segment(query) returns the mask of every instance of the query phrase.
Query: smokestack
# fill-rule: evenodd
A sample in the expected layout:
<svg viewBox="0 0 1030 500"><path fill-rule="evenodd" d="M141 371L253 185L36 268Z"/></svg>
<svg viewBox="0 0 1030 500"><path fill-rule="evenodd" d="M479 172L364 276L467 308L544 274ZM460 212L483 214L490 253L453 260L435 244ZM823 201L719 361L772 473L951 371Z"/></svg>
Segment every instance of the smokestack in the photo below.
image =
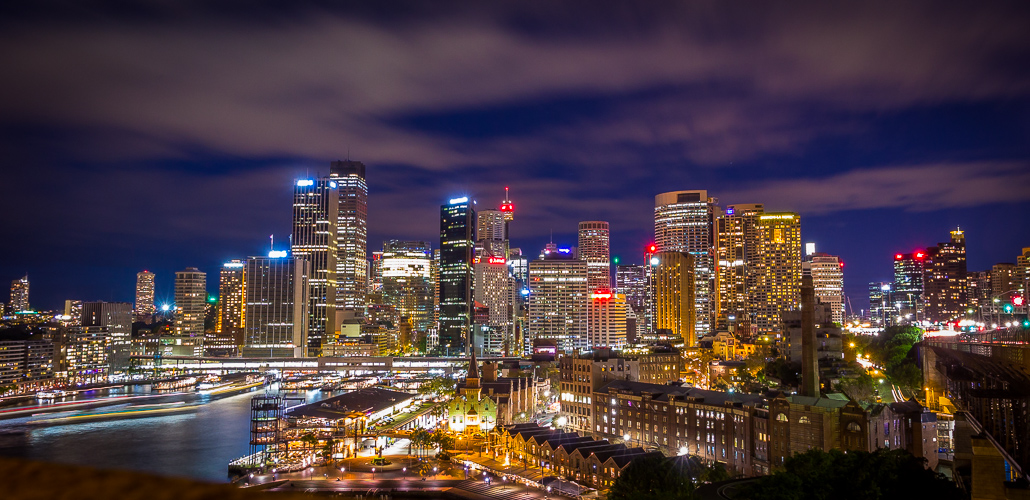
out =
<svg viewBox="0 0 1030 500"><path fill-rule="evenodd" d="M802 396L820 397L820 389L818 365L816 354L815 322L814 317L815 301L814 286L812 277L808 275L802 277L801 294L802 362L802 383L801 392Z"/></svg>

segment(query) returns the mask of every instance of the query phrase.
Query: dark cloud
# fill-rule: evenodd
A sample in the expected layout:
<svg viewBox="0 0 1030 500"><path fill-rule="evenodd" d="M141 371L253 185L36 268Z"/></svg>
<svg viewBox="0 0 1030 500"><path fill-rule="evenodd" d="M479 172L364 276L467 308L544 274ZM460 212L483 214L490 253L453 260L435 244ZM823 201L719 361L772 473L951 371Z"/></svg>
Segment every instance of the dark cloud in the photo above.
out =
<svg viewBox="0 0 1030 500"><path fill-rule="evenodd" d="M89 249L145 245L187 259L202 259L207 246L216 258L288 228L289 180L347 155L370 165L372 247L385 237L435 238L439 203L455 192L467 192L492 206L509 184L520 208L516 233L531 239L570 232L577 220L607 219L635 245L649 232L652 195L665 190L709 188L725 202L756 201L815 215L887 208L912 212L1026 203L1029 124L1003 134L1004 122L1030 101L1028 7L1017 2L968 5L933 2L836 4L817 2L741 4L718 2L579 3L575 2L347 4L322 2L153 2L131 7L120 2L41 2L0 7L0 131L0 159L7 182L0 183L0 209L26 208L27 216L9 219L8 228L47 248ZM922 155L884 135L883 122L910 113L956 105L991 107L998 136L1015 137L1003 146L959 145L934 135L931 117L899 133L898 141L919 142ZM0 261L34 260L47 253L8 249Z"/></svg>

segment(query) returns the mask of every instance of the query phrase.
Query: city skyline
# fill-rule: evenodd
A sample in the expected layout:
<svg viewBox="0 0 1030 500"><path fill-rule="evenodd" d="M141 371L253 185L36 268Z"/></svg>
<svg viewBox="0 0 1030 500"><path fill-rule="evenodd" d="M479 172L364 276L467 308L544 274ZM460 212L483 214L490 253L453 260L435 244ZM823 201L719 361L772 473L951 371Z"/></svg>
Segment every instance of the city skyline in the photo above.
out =
<svg viewBox="0 0 1030 500"><path fill-rule="evenodd" d="M1027 113L1030 90L1021 74L1011 71L1030 44L1022 34L1028 7L1017 5L980 9L925 3L891 9L892 23L875 23L875 37L865 28L880 12L875 5L850 6L847 12L792 4L784 9L719 6L716 16L698 14L696 6L638 7L631 17L617 8L535 10L515 4L448 8L422 17L355 6L332 11L306 5L255 9L242 17L190 4L173 13L157 6L140 15L107 8L104 28L29 5L12 7L2 22L15 28L0 57L17 77L2 83L4 178L0 192L6 230L24 243L0 249L0 277L7 281L29 274L36 305L55 310L67 299L132 301L132 276L145 268L156 273L157 302L170 302L173 272L194 265L214 277L224 261L265 253L268 233L284 242L290 232L290 181L327 175L329 160L358 160L369 166L368 252L390 239L436 241L436 206L466 194L495 209L509 186L520 217L512 223L512 244L533 253L550 239L573 246L579 221L609 221L612 256L638 264L651 235L653 195L672 190L706 190L724 205L762 202L768 212L795 211L805 220L801 239L845 260L845 288L856 309L864 307L867 282L891 280L891 255L931 247L957 227L966 232L969 271L985 270L1020 253L1030 223L1018 215L1030 208ZM261 39L295 40L302 36L313 44L281 44L273 56ZM204 50L186 41L198 35L212 41ZM370 62L352 47L374 47ZM717 29L702 29L694 20L701 17ZM162 29L138 30L143 19ZM344 71L359 60L363 71Z"/></svg>

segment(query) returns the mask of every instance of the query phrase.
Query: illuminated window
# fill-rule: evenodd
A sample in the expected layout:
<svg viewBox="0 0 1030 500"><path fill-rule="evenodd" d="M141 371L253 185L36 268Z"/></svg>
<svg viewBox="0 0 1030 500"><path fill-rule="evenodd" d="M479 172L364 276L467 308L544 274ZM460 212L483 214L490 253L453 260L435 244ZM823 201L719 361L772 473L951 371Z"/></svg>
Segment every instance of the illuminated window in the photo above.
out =
<svg viewBox="0 0 1030 500"><path fill-rule="evenodd" d="M776 415L776 420L780 422L788 422L788 418L784 413L780 413Z"/></svg>

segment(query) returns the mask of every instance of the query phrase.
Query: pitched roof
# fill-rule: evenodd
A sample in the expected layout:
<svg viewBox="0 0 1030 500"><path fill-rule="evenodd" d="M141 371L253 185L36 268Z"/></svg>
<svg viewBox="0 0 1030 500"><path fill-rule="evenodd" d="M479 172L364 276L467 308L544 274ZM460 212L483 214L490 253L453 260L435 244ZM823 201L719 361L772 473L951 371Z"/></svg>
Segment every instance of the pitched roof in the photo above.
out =
<svg viewBox="0 0 1030 500"><path fill-rule="evenodd" d="M478 379L480 378L479 373L477 362L475 354L475 350L473 347L469 363L469 366L467 374L466 379L473 378Z"/></svg>
<svg viewBox="0 0 1030 500"><path fill-rule="evenodd" d="M304 417L334 419L339 419L347 417L355 413L370 415L414 398L414 395L405 392L393 391L374 387L356 390L318 402L298 407L287 412L287 417Z"/></svg>

